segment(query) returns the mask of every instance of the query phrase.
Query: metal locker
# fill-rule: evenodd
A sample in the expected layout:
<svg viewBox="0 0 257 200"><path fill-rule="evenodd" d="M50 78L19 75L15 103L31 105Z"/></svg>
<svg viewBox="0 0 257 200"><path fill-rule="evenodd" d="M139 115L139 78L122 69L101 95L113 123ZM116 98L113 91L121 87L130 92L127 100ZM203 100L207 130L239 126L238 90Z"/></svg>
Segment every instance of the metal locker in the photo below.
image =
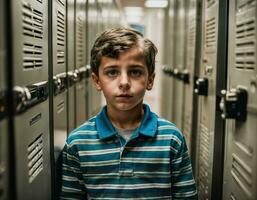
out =
<svg viewBox="0 0 257 200"><path fill-rule="evenodd" d="M172 85L174 80L172 78L173 55L174 32L174 5L174 1L170 1L168 5L169 5L167 9L165 9L165 26L167 30L163 34L164 40L168 41L168 45L164 45L164 56L163 58L165 65L163 68L163 72L165 73L162 80L162 95L166 98L162 98L161 111L161 116L168 120L172 121L172 93Z"/></svg>
<svg viewBox="0 0 257 200"><path fill-rule="evenodd" d="M177 97L173 99L173 104L172 121L176 124L178 128L182 129L183 106L184 92L183 81L182 83L179 79L180 75L183 71L185 66L184 67L185 44L185 30L186 26L185 22L185 11L186 1L177 0L176 2L175 0L175 17L174 30L176 30L175 34L174 47L174 62L173 77L175 78L173 82L173 97Z"/></svg>
<svg viewBox="0 0 257 200"><path fill-rule="evenodd" d="M76 113L76 126L78 126L85 122L86 118L86 70L87 72L86 63L86 4L86 0L77 0L76 3L75 8L76 12L75 17L75 27L76 43L75 41L76 47L75 46L76 69L78 70L79 74L79 82L76 83L75 97Z"/></svg>
<svg viewBox="0 0 257 200"><path fill-rule="evenodd" d="M198 150L197 152L199 157L198 164L197 178L199 194L199 199L211 199L212 175L213 156L214 142L214 121L215 106L216 68L217 47L218 23L218 1L217 0L213 1L203 2L203 27L204 31L203 38L203 47L201 56L202 60L200 68L200 77L196 83L197 88L195 90L196 94L203 95L199 97L198 124L198 131L199 135L198 142Z"/></svg>
<svg viewBox="0 0 257 200"><path fill-rule="evenodd" d="M180 80L183 81L184 85L183 115L182 120L183 118L182 127L182 131L185 136L188 148L191 154L191 149L192 135L193 129L192 131L193 124L192 126L193 118L192 120L194 107L193 104L194 83L195 65L195 61L196 39L196 25L197 9L196 4L197 6L197 1L195 0L190 0L187 5L186 28L187 26L186 32L185 63L185 69L181 72L180 76Z"/></svg>
<svg viewBox="0 0 257 200"><path fill-rule="evenodd" d="M91 47L92 47L94 42L96 38L97 30L97 11L96 0L93 0L88 2L88 16L87 20L88 26L89 27L88 30L87 35L88 33L88 53L87 53L89 60L88 58L88 63L89 63ZM95 107L94 95L96 94L95 88L93 84L91 79L89 79L88 82L87 86L88 98L88 116L89 118L95 115L96 114Z"/></svg>
<svg viewBox="0 0 257 200"><path fill-rule="evenodd" d="M7 66L6 61L7 57L6 40L6 27L5 29L6 14L5 10L6 6L5 1L0 1L0 29L2 30L0 34L0 200L10 199L8 194L10 191L8 185L9 187L9 168L10 170L8 163L9 163L8 142L8 129L7 106L7 82L6 78L7 72L6 73Z"/></svg>
<svg viewBox="0 0 257 200"><path fill-rule="evenodd" d="M223 112L222 116L226 121L226 134L224 168L223 199L252 200L257 200L257 172L256 168L257 162L257 137L256 133L257 127L257 64L257 42L257 30L256 26L257 20L257 4L256 0L232 0L229 5L229 29L228 68L228 74L227 89L222 91L222 98L220 103L220 107Z"/></svg>
<svg viewBox="0 0 257 200"><path fill-rule="evenodd" d="M67 65L68 75L67 73L68 79L68 119L67 117L68 123L68 133L69 133L74 129L76 124L75 117L76 113L75 106L75 82L76 84L78 78L76 77L78 76L75 70L75 1L72 0L68 0L67 3L67 40L66 38L67 44Z"/></svg>
<svg viewBox="0 0 257 200"><path fill-rule="evenodd" d="M52 42L53 40L52 47L53 55L52 59L53 73L53 123L54 130L53 134L54 144L54 155L56 162L64 146L67 136L67 85L66 62L66 0L53 0L52 21Z"/></svg>
<svg viewBox="0 0 257 200"><path fill-rule="evenodd" d="M227 34L226 30L227 22L227 1L210 0L208 1L202 1L203 8L202 15L202 27L203 31L202 36L202 47L199 73L199 78L196 79L194 92L199 95L198 102L197 141L197 150L198 158L196 162L197 170L197 180L199 195L199 199L220 199L221 197L222 176L217 177L216 173L222 173L223 147L223 131L224 133L223 124L221 118L217 116L217 103L216 101L219 97L216 91L225 84L226 66L226 40Z"/></svg>
<svg viewBox="0 0 257 200"><path fill-rule="evenodd" d="M34 1L30 0L18 1L16 0L11 2L12 46L12 54L10 55L13 63L13 86L14 110L15 114L14 119L14 139L15 163L16 187L17 191L14 191L18 199L50 199L51 195L51 183L50 157L49 134L49 123L48 119L49 113L48 90L48 23L48 6L47 1Z"/></svg>

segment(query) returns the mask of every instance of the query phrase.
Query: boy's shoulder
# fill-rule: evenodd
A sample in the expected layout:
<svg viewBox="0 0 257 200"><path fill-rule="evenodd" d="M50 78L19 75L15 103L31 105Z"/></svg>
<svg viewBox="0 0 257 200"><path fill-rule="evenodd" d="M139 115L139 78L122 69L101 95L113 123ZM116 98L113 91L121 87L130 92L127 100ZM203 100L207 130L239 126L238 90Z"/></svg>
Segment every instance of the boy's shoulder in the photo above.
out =
<svg viewBox="0 0 257 200"><path fill-rule="evenodd" d="M158 134L162 134L174 136L174 135L180 138L181 140L184 137L180 129L173 123L163 118L158 117L157 122L157 128Z"/></svg>
<svg viewBox="0 0 257 200"><path fill-rule="evenodd" d="M86 139L89 135L91 136L95 136L97 135L96 124L95 122L96 116L95 116L91 118L78 127L73 130L69 135L67 139L67 143L69 144L76 140Z"/></svg>

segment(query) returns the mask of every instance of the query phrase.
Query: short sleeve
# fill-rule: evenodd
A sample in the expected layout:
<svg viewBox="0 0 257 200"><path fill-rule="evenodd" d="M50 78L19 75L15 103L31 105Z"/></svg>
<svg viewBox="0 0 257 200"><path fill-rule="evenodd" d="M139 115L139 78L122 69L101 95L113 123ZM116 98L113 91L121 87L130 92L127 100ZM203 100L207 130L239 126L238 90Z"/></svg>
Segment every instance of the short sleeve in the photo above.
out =
<svg viewBox="0 0 257 200"><path fill-rule="evenodd" d="M172 145L171 154L171 170L172 192L172 198L175 199L198 199L197 197L197 193L195 181L193 176L191 160L188 151L184 137L182 137L182 139L178 142L174 142L174 145Z"/></svg>
<svg viewBox="0 0 257 200"><path fill-rule="evenodd" d="M85 200L86 198L85 188L83 179L83 175L80 169L80 162L78 158L77 152L68 146L67 142L63 150L62 171L62 182L61 195L60 199L64 199Z"/></svg>

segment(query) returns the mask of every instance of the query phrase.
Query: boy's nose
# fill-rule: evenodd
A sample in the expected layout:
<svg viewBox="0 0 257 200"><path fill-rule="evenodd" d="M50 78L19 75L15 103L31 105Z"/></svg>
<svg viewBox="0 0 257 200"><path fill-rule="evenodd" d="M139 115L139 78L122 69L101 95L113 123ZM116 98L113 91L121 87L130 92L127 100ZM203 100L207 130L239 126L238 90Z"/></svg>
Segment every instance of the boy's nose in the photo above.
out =
<svg viewBox="0 0 257 200"><path fill-rule="evenodd" d="M130 87L130 81L128 76L127 73L122 73L120 77L119 88L124 90L125 89L129 89Z"/></svg>

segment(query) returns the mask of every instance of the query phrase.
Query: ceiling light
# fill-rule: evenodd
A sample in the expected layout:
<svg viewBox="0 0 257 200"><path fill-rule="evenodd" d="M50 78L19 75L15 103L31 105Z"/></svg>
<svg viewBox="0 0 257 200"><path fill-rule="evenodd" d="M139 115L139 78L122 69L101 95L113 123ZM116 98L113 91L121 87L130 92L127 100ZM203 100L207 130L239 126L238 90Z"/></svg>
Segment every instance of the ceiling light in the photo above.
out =
<svg viewBox="0 0 257 200"><path fill-rule="evenodd" d="M166 0L146 0L145 3L145 7L150 8L164 8L168 6L168 1Z"/></svg>

